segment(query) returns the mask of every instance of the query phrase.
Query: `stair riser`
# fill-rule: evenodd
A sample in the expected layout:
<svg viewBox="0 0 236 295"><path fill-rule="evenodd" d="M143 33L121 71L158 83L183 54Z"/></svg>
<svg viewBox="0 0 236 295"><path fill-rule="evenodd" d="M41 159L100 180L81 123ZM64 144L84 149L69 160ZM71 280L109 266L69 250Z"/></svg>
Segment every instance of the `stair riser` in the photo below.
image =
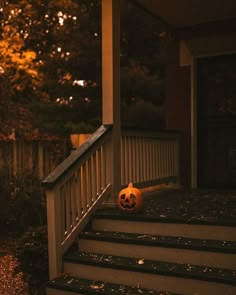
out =
<svg viewBox="0 0 236 295"><path fill-rule="evenodd" d="M129 257L134 257L153 260L167 261L171 262L201 265L205 265L211 267L216 267L232 269L236 269L236 254L230 254L220 253L181 249L172 248L156 247L141 245L117 243L102 241L81 239L79 241L79 251L105 254Z"/></svg>
<svg viewBox="0 0 236 295"><path fill-rule="evenodd" d="M166 290L166 291L184 294L193 294L210 295L208 294L220 295L224 294L231 295L236 295L236 286L232 286L219 283L211 282L207 282L198 280L181 278L162 275L158 275L138 272L123 270L100 267L94 266L89 265L77 264L66 262L64 265L64 271L80 277L94 280L98 280L107 281L111 283L123 284L131 286L139 286L145 288L157 290Z"/></svg>
<svg viewBox="0 0 236 295"><path fill-rule="evenodd" d="M47 288L46 293L48 295L84 295L84 293L79 293L71 292L63 290L55 289Z"/></svg>
<svg viewBox="0 0 236 295"><path fill-rule="evenodd" d="M137 221L117 220L103 219L101 218L93 220L92 228L96 231L113 231L131 233L135 233L166 236L185 237L190 238L209 239L226 241L236 241L236 227L215 226L203 225L184 224L166 223L161 223L143 222Z"/></svg>

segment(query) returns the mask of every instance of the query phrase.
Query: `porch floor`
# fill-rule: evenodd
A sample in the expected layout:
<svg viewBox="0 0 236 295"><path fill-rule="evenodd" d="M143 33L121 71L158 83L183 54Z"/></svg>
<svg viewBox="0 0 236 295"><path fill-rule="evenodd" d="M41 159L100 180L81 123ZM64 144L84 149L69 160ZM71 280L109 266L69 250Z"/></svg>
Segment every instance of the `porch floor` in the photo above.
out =
<svg viewBox="0 0 236 295"><path fill-rule="evenodd" d="M157 196L147 198L145 202L144 214L155 216L162 219L174 219L191 223L210 223L226 225L236 225L236 191L204 190L185 191L177 190L173 190L169 192L164 192Z"/></svg>
<svg viewBox="0 0 236 295"><path fill-rule="evenodd" d="M225 190L194 190L190 191L182 190L168 190L149 196L144 199L144 208L142 212L138 214L135 214L135 217L140 218L143 216L148 216L156 220L160 220L163 222L169 222L203 224L212 224L223 225L236 226L236 190L227 191ZM125 214L117 208L113 208L111 209L102 209L101 212L107 213L109 212L113 215ZM130 215L134 218L133 214Z"/></svg>

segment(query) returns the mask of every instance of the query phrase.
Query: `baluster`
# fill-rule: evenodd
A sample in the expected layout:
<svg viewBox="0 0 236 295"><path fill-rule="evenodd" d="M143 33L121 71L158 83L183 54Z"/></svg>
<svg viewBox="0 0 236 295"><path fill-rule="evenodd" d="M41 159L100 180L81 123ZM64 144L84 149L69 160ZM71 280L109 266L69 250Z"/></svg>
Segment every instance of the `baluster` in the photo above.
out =
<svg viewBox="0 0 236 295"><path fill-rule="evenodd" d="M95 177L95 166L94 155L92 155L90 159L90 163L91 179L91 199L92 203L95 201L96 197L96 189L95 182L96 184Z"/></svg>
<svg viewBox="0 0 236 295"><path fill-rule="evenodd" d="M60 232L61 230L61 235L64 239L64 237L67 233L66 230L66 212L65 210L66 206L65 201L66 203L65 196L65 189L64 185L59 189L60 193L59 197L61 204L60 208L61 208L60 216L62 217L61 220L61 227Z"/></svg>
<svg viewBox="0 0 236 295"><path fill-rule="evenodd" d="M84 215L86 211L87 204L86 200L85 187L85 178L84 165L82 165L80 169L80 173L81 191L80 197L81 195L81 203L82 207L81 214Z"/></svg>
<svg viewBox="0 0 236 295"><path fill-rule="evenodd" d="M163 165L163 158L162 147L162 143L160 140L159 145L159 173L160 173L159 175L160 179L163 178L163 167L162 169Z"/></svg>
<svg viewBox="0 0 236 295"><path fill-rule="evenodd" d="M164 139L163 141L163 178L167 177L166 176L166 143Z"/></svg>
<svg viewBox="0 0 236 295"><path fill-rule="evenodd" d="M134 181L133 174L133 137L131 136L129 136L129 180L133 182Z"/></svg>
<svg viewBox="0 0 236 295"><path fill-rule="evenodd" d="M147 179L147 141L144 137L143 146L143 154L144 160L143 164L144 170L144 181L148 180Z"/></svg>
<svg viewBox="0 0 236 295"><path fill-rule="evenodd" d="M71 213L72 223L71 221L72 228L74 228L76 224L76 210L75 193L75 175L70 179L71 193Z"/></svg>
<svg viewBox="0 0 236 295"><path fill-rule="evenodd" d="M101 192L105 187L105 162L104 149L103 144L100 148L100 165L101 181Z"/></svg>
<svg viewBox="0 0 236 295"><path fill-rule="evenodd" d="M138 163L136 159L137 155L136 156L137 144L137 138L135 135L133 138L132 153L132 162L133 178L133 182L136 182L137 180L137 175Z"/></svg>
<svg viewBox="0 0 236 295"><path fill-rule="evenodd" d="M78 170L77 172L76 170L75 179L75 197L76 207L77 215L76 220L78 223L79 219L80 221L82 208L81 203L81 187L80 174L80 170Z"/></svg>
<svg viewBox="0 0 236 295"><path fill-rule="evenodd" d="M165 174L166 177L170 176L169 167L169 144L168 139L165 144L166 146L165 151L166 149L166 176Z"/></svg>
<svg viewBox="0 0 236 295"><path fill-rule="evenodd" d="M141 137L139 137L139 154L140 170L140 180L141 182L144 181L144 161L145 161L144 157L143 144L144 144L143 142L143 138Z"/></svg>
<svg viewBox="0 0 236 295"><path fill-rule="evenodd" d="M120 143L121 147L120 151L121 149L121 185L125 184L125 178L124 171L125 173L124 157L124 136L122 136L121 139Z"/></svg>
<svg viewBox="0 0 236 295"><path fill-rule="evenodd" d="M163 145L164 149L163 150L163 157L164 161L163 165L164 171L164 179L167 175L167 164L166 166L167 160L167 147L166 140L164 140Z"/></svg>
<svg viewBox="0 0 236 295"><path fill-rule="evenodd" d="M136 182L139 182L140 178L140 168L139 153L139 138L140 137L136 136L136 144L135 153L136 157L135 155L136 167Z"/></svg>
<svg viewBox="0 0 236 295"><path fill-rule="evenodd" d="M86 188L86 192L87 208L89 208L90 207L92 203L91 190L91 167L89 159L85 162L85 178Z"/></svg>
<svg viewBox="0 0 236 295"><path fill-rule="evenodd" d="M153 162L152 171L153 169L152 179L156 179L156 141L154 137L153 142L153 150L152 148L153 156Z"/></svg>
<svg viewBox="0 0 236 295"><path fill-rule="evenodd" d="M99 196L101 187L101 182L100 167L100 154L98 149L96 152L96 181L97 185L96 190L96 195Z"/></svg>
<svg viewBox="0 0 236 295"><path fill-rule="evenodd" d="M151 175L152 171L151 172L152 162L152 152L151 145L152 147L151 138L149 138L147 142L148 144L148 181L152 180L151 179Z"/></svg>
<svg viewBox="0 0 236 295"><path fill-rule="evenodd" d="M172 141L171 146L171 156L172 154L171 161L172 165L170 166L172 167L171 170L171 175L174 176L175 169L174 165L175 161L175 157L174 150L175 147Z"/></svg>
<svg viewBox="0 0 236 295"><path fill-rule="evenodd" d="M71 204L70 187L70 183L68 180L65 185L65 195L66 203L65 201L66 207L66 211L65 209L66 215L66 231L67 235L70 233L71 229Z"/></svg>
<svg viewBox="0 0 236 295"><path fill-rule="evenodd" d="M125 184L129 182L128 167L128 143L127 136L125 136L124 139L124 172Z"/></svg>

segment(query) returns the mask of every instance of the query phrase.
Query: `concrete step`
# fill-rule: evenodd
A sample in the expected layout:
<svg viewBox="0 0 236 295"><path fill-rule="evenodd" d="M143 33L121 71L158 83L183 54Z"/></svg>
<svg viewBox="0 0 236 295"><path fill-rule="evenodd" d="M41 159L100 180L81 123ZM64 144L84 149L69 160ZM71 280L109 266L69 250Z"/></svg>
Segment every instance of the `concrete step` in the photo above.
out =
<svg viewBox="0 0 236 295"><path fill-rule="evenodd" d="M216 267L232 269L236 269L236 242L212 240L192 239L180 237L156 236L152 235L127 233L102 231L98 232L90 231L80 233L79 240L79 251L84 252L91 252L119 256L122 252L122 256L129 257L139 257L145 259L164 261L179 263L202 265L212 267Z"/></svg>
<svg viewBox="0 0 236 295"><path fill-rule="evenodd" d="M70 295L77 294L75 295L81 294L85 295L86 294L93 295L91 294L114 295L141 295L139 294L146 295L179 295L181 294L172 293L164 291L158 290L151 290L143 288L137 287L132 287L124 285L117 284L113 284L102 281L82 279L68 275L63 275L49 282L47 286L47 295Z"/></svg>
<svg viewBox="0 0 236 295"><path fill-rule="evenodd" d="M154 235L159 236L169 236L202 239L229 241L236 241L236 226L229 223L221 223L209 222L198 220L188 220L177 218L163 218L138 214L133 215L121 213L117 210L103 210L96 212L92 220L92 230L97 231L109 231L130 233Z"/></svg>
<svg viewBox="0 0 236 295"><path fill-rule="evenodd" d="M109 255L93 253L83 252L78 253L77 249L71 249L64 257L64 269L65 273L70 273L71 275L87 279L105 281L115 284L119 284L157 290L165 290L168 292L173 292L183 294L220 295L224 294L231 295L236 295L236 271L232 270L187 264L182 264L151 260L134 257L129 257Z"/></svg>

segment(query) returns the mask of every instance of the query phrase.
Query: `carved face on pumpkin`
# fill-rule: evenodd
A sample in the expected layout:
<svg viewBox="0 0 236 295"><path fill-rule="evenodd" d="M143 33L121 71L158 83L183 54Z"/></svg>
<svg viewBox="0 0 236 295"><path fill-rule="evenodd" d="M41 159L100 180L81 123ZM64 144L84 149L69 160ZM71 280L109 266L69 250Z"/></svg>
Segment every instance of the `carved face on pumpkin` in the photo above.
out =
<svg viewBox="0 0 236 295"><path fill-rule="evenodd" d="M120 191L120 192L118 196L118 206L122 211L131 212L139 212L143 207L143 200L141 191L138 189L133 187L132 183L130 183L128 187Z"/></svg>

